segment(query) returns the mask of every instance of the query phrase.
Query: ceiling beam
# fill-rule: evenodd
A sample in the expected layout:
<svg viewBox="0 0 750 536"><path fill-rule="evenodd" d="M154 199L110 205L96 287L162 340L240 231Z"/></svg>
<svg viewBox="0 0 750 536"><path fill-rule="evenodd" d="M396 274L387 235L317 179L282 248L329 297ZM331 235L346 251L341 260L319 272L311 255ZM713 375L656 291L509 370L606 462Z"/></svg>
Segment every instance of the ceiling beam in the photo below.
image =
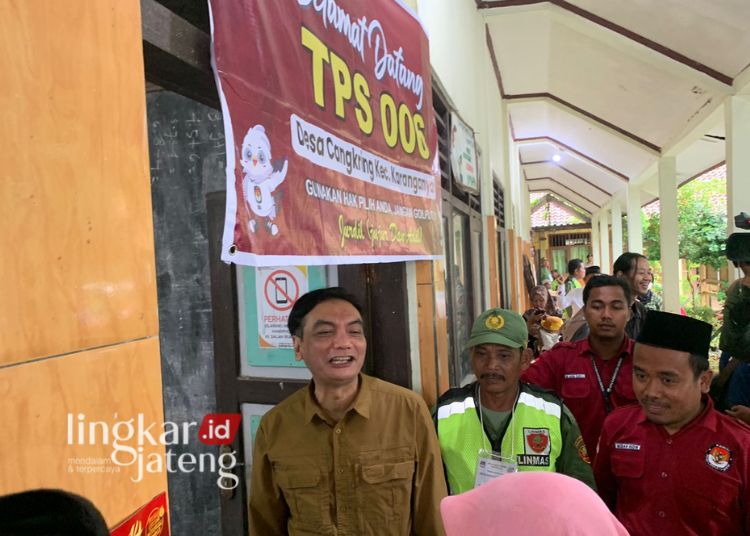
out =
<svg viewBox="0 0 750 536"><path fill-rule="evenodd" d="M593 201L580 193L573 190L556 179L552 177L538 177L536 178L526 178L526 182L534 182L544 180L548 180L553 182L574 195L579 197L598 209L602 206L598 204ZM571 199L567 196L565 196L566 199Z"/></svg>
<svg viewBox="0 0 750 536"><path fill-rule="evenodd" d="M740 94L745 95L750 94L750 65L747 65L735 78L733 84L735 94Z"/></svg>
<svg viewBox="0 0 750 536"><path fill-rule="evenodd" d="M532 102L544 102L564 112L579 118L589 124L602 129L614 136L653 156L661 156L661 149L656 145L616 125L605 120L586 110L572 104L550 93L533 93L529 94L506 95L505 98L509 101L509 105L520 104Z"/></svg>
<svg viewBox="0 0 750 536"><path fill-rule="evenodd" d="M545 164L553 167L553 169L559 169L567 173L573 177L582 181L602 193L610 197L614 194L602 188L590 181L556 162L548 160L528 162L524 162L521 160L519 154L519 162L522 167L527 166Z"/></svg>
<svg viewBox="0 0 750 536"><path fill-rule="evenodd" d="M578 203L573 202L563 194L551 188L540 188L538 189L530 189L529 192L549 192L555 195L555 198L559 199L571 205L582 212L590 217L595 211L587 209L583 207Z"/></svg>
<svg viewBox="0 0 750 536"><path fill-rule="evenodd" d="M714 81L712 87L722 87L724 92L730 91L733 81L731 77L659 43L564 0L498 0L478 2L479 9L487 9L526 6L533 6L539 4L547 4L555 10L563 13L572 20L576 19L585 24L592 23L596 27L623 38L628 42L638 45L656 54L651 54L666 59L675 64L682 66L682 70Z"/></svg>
<svg viewBox="0 0 750 536"><path fill-rule="evenodd" d="M558 169L585 183L590 186L607 196L612 197L614 193L604 189L580 175L560 164L553 161L546 161L547 165L548 164L555 167L552 169Z"/></svg>
<svg viewBox="0 0 750 536"><path fill-rule="evenodd" d="M689 122L685 126L683 132L676 136L674 141L665 146L662 152L664 156L677 156L706 134L724 122L724 113L723 102L716 98L716 101L705 107L690 118Z"/></svg>
<svg viewBox="0 0 750 536"><path fill-rule="evenodd" d="M505 93L500 72L499 67L496 56L494 46L488 25L485 23L485 31L486 43L488 50L491 62L493 67L494 73L500 94L503 99L505 98Z"/></svg>
<svg viewBox="0 0 750 536"><path fill-rule="evenodd" d="M568 200L551 190L549 190L547 194L540 199L532 210L532 215L542 205L546 202L553 201L562 204L567 208L576 212L583 216L591 218L591 213L579 206L579 205Z"/></svg>
<svg viewBox="0 0 750 536"><path fill-rule="evenodd" d="M604 172L610 174L615 177L626 183L630 180L628 176L608 166L588 155L579 151L560 141L555 138L547 136L543 136L524 138L516 138L514 135L514 142L519 145L548 144L555 146L560 151L564 150L584 161L585 161Z"/></svg>

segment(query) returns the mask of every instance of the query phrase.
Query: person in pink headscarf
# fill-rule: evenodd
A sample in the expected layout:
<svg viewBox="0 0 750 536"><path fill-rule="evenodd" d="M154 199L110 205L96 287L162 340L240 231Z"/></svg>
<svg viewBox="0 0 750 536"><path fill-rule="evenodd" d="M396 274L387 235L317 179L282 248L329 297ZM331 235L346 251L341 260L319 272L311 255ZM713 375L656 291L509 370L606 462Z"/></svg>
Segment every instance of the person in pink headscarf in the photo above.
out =
<svg viewBox="0 0 750 536"><path fill-rule="evenodd" d="M447 536L479 535L484 536L519 536L530 535L561 536L628 536L628 532L613 515L594 491L580 481L559 473L543 472L519 472L501 476L473 490L457 495L444 498L441 503L441 514Z"/></svg>

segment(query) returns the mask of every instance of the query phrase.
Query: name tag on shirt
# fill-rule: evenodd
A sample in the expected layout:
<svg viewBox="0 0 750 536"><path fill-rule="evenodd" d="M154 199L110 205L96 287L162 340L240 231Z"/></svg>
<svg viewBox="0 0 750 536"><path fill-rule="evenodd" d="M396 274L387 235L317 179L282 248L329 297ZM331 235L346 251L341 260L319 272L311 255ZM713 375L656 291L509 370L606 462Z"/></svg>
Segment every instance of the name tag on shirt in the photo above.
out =
<svg viewBox="0 0 750 536"><path fill-rule="evenodd" d="M614 446L616 450L629 450L638 451L642 448L640 444L630 443L624 443L616 442Z"/></svg>
<svg viewBox="0 0 750 536"><path fill-rule="evenodd" d="M584 379L586 378L586 374L582 373L569 373L571 374L566 374L564 375L564 379Z"/></svg>

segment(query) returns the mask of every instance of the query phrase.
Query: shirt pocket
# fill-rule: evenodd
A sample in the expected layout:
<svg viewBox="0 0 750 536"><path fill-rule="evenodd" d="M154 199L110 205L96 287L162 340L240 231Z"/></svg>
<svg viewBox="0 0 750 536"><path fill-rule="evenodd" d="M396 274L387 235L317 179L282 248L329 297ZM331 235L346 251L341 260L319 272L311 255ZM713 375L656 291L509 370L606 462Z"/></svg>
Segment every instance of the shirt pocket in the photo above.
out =
<svg viewBox="0 0 750 536"><path fill-rule="evenodd" d="M328 488L319 468L312 469L306 468L290 468L278 467L275 469L277 481L290 511L289 528L295 527L301 531L313 529L317 531L323 528L324 522L324 513L328 507Z"/></svg>
<svg viewBox="0 0 750 536"><path fill-rule="evenodd" d="M585 398L589 397L590 391L590 384L587 378L568 378L563 380L560 394L563 400Z"/></svg>
<svg viewBox="0 0 750 536"><path fill-rule="evenodd" d="M634 479L638 479L643 476L645 463L645 458L640 450L614 450L611 455L611 466L612 472L617 478Z"/></svg>
<svg viewBox="0 0 750 536"><path fill-rule="evenodd" d="M398 462L389 462L359 465L358 503L364 519L368 523L391 523L409 518L410 513L411 495L415 466L414 459Z"/></svg>
<svg viewBox="0 0 750 536"><path fill-rule="evenodd" d="M617 496L618 510L624 514L635 512L642 507L642 495L644 487L645 457L642 450L613 450L610 458L611 470L618 483L618 491Z"/></svg>

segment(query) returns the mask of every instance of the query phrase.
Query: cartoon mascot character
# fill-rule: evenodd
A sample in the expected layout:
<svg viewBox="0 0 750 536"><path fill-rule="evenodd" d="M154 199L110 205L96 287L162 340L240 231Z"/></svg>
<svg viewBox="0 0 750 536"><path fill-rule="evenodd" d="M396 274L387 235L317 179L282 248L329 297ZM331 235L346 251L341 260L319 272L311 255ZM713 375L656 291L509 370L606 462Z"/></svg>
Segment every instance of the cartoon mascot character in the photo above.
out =
<svg viewBox="0 0 750 536"><path fill-rule="evenodd" d="M248 206L257 217L265 219L265 227L273 237L279 233L278 227L273 221L276 217L276 200L272 194L285 179L288 167L287 158L271 163L271 148L269 140L262 125L256 125L248 130L242 145L241 162L244 174L242 182L243 195ZM251 232L255 233L258 225L254 217L248 221Z"/></svg>

